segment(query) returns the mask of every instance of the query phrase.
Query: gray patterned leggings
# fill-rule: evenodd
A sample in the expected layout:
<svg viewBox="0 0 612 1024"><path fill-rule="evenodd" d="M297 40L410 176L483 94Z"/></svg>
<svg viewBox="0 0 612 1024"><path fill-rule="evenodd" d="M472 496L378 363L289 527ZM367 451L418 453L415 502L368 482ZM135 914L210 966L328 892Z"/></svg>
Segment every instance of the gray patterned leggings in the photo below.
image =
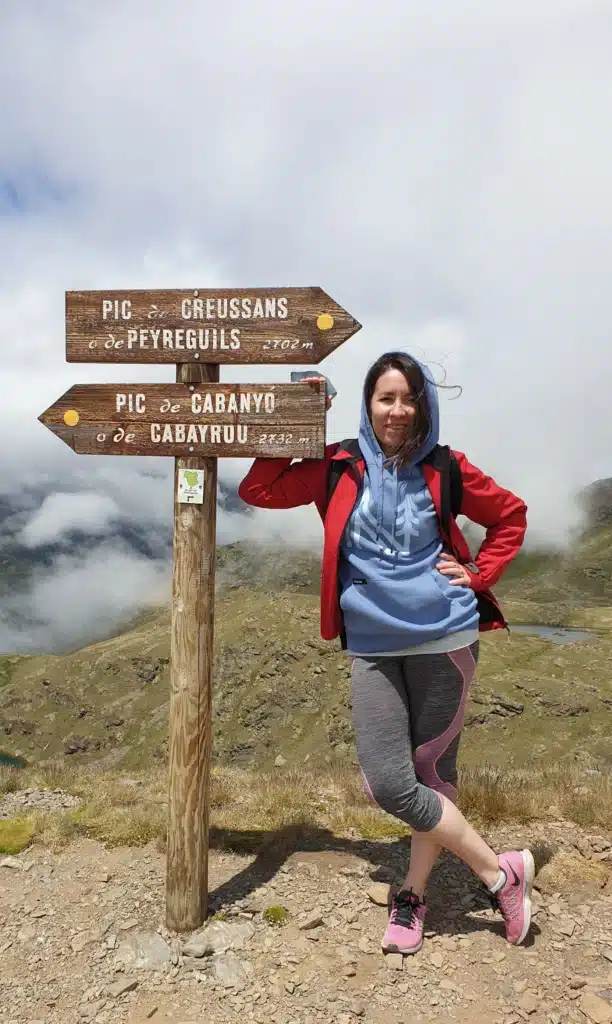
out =
<svg viewBox="0 0 612 1024"><path fill-rule="evenodd" d="M382 809L400 819L416 831L428 832L439 823L442 813L442 802L438 794L443 794L454 802L457 795L457 774L456 763L469 686L475 674L479 645L478 640L470 646L448 653L372 658L358 657L352 658L352 707L358 757L367 793Z"/></svg>

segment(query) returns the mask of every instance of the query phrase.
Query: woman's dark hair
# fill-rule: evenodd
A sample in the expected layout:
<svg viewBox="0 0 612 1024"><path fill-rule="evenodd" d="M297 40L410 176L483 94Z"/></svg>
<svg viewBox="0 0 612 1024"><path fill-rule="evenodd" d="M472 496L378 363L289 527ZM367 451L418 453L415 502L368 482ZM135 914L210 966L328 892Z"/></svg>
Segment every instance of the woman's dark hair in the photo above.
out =
<svg viewBox="0 0 612 1024"><path fill-rule="evenodd" d="M422 368L416 360L402 352L389 352L380 356L370 368L364 381L364 397L368 414L371 420L371 403L377 381L382 374L392 369L398 370L405 376L414 397L416 414L413 430L405 442L390 459L399 466L406 464L414 451L424 445L431 432L431 419L425 379ZM437 387L456 387L461 391L460 386L449 386L431 381Z"/></svg>

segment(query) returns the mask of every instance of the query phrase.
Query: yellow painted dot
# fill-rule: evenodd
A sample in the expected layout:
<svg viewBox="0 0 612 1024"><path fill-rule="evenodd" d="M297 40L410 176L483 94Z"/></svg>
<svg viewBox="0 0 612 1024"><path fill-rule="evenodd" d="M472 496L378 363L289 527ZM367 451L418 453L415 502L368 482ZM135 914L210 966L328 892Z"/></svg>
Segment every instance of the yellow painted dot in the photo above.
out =
<svg viewBox="0 0 612 1024"><path fill-rule="evenodd" d="M334 318L330 314L324 313L319 315L317 319L317 326L319 330L324 331L330 330L334 325Z"/></svg>
<svg viewBox="0 0 612 1024"><path fill-rule="evenodd" d="M79 413L75 410L67 410L64 415L64 421L67 426L72 427L76 426L78 423L80 418Z"/></svg>

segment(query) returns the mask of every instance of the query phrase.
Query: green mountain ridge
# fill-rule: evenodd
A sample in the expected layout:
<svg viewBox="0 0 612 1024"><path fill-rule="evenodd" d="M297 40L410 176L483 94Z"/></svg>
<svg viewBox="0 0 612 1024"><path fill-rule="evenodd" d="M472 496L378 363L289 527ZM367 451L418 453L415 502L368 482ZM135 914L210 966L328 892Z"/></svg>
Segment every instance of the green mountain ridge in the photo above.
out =
<svg viewBox="0 0 612 1024"><path fill-rule="evenodd" d="M518 557L496 590L511 621L589 626L598 630L589 641L560 647L537 637L500 631L482 638L479 674L469 702L462 753L464 763L526 764L578 759L595 768L612 763L612 525L599 525L584 534L569 553L526 553ZM280 753L289 763L324 764L326 759L354 758L348 663L338 644L320 641L318 615L319 556L310 552L242 543L219 549L214 680L214 757L218 763L270 768ZM145 612L122 634L63 656L4 657L0 659L0 748L31 761L67 760L133 769L166 759L169 685L169 610L154 609Z"/></svg>

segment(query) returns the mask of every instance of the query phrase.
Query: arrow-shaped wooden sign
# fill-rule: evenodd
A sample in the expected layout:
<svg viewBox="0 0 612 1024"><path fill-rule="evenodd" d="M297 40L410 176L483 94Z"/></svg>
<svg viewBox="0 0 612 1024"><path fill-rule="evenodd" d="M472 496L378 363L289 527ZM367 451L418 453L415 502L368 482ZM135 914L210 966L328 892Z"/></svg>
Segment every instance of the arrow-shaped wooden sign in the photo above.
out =
<svg viewBox="0 0 612 1024"><path fill-rule="evenodd" d="M283 384L89 384L73 386L40 416L39 420L78 454L161 456L276 457L323 458L325 443L325 390L321 382Z"/></svg>
<svg viewBox="0 0 612 1024"><path fill-rule="evenodd" d="M70 291L66 293L66 358L68 362L175 363L201 362L238 363L317 364L358 331L361 325L319 287L274 289L222 289L99 291Z"/></svg>

